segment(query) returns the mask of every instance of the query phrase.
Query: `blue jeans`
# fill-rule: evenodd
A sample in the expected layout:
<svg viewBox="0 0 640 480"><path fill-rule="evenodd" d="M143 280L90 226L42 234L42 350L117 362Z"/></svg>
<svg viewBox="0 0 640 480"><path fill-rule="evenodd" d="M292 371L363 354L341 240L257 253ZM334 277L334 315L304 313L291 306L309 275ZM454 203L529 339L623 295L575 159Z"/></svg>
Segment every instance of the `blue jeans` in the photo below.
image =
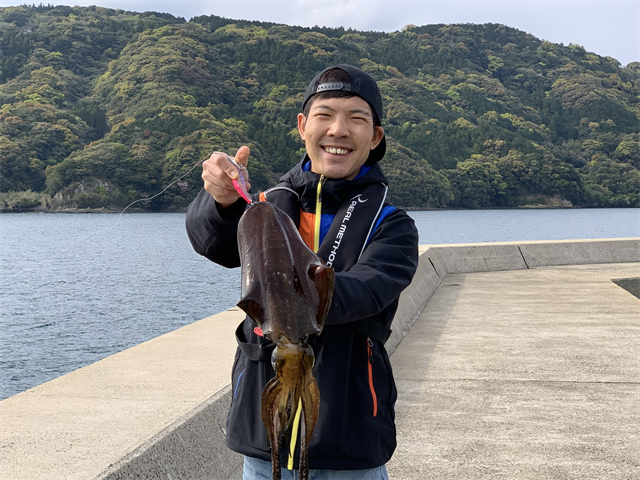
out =
<svg viewBox="0 0 640 480"><path fill-rule="evenodd" d="M361 470L328 470L322 469L310 470L310 480L388 480L387 470L385 465L371 469ZM272 463L256 458L245 456L244 461L243 480L272 480ZM299 480L299 473L296 469L291 471L282 467L282 480Z"/></svg>

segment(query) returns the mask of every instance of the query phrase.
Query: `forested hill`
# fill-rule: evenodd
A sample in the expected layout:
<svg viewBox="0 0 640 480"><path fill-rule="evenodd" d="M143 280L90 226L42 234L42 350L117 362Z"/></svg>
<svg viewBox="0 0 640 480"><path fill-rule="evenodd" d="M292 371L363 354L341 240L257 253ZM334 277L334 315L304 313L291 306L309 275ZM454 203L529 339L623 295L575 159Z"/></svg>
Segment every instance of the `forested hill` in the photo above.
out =
<svg viewBox="0 0 640 480"><path fill-rule="evenodd" d="M295 127L304 89L315 73L330 64L347 63L359 66L378 80L384 98L388 153L381 164L390 181L392 202L400 206L422 208L469 208L537 205L638 206L640 186L640 62L623 67L615 59L590 53L577 45L565 46L542 41L529 34L498 24L408 26L394 34L326 28L307 28L204 16L187 21L167 14L127 12L96 7L0 7L0 209L25 209L41 203L48 209L120 208L135 200L154 195L216 149L232 152L245 143L251 147L250 174L254 190L268 187L299 160L303 147ZM136 207L158 210L183 209L202 187L199 167L160 196Z"/></svg>

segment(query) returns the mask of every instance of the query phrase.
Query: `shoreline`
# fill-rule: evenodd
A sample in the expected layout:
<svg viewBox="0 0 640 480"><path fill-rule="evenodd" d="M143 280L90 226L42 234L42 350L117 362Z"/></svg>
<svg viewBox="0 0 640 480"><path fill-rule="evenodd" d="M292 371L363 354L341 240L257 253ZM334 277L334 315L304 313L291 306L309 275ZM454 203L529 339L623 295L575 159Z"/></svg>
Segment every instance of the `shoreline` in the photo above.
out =
<svg viewBox="0 0 640 480"><path fill-rule="evenodd" d="M103 207L101 208L73 209L69 208L52 210L43 208L0 210L0 214L16 214L20 213L41 214L114 214L137 213L186 213L188 207L159 210L149 210L137 208L117 209ZM558 205L524 205L512 207L493 207L471 208L432 208L410 207L396 206L399 208L408 212L419 211L476 211L499 210L558 210L601 209L640 209L640 205L636 206L607 206L585 205L562 206Z"/></svg>
<svg viewBox="0 0 640 480"><path fill-rule="evenodd" d="M136 208L119 209L115 209L103 207L94 209L89 208L85 209L54 209L54 210L42 208L26 209L0 210L0 214L15 214L19 213L40 214L111 214L140 213L186 213L187 208L178 208L163 210L148 210Z"/></svg>

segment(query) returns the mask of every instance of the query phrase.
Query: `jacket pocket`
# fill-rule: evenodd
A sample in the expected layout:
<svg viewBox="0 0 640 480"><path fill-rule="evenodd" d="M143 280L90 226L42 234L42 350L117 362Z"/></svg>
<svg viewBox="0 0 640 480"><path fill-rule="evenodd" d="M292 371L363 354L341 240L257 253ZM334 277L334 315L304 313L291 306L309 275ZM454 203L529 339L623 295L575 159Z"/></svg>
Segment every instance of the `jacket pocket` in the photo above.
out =
<svg viewBox="0 0 640 480"><path fill-rule="evenodd" d="M377 416L378 403L377 396L373 379L373 341L368 336L366 339L367 343L367 347L368 359L367 363L368 369L368 378L369 386L372 398L373 406L373 417Z"/></svg>

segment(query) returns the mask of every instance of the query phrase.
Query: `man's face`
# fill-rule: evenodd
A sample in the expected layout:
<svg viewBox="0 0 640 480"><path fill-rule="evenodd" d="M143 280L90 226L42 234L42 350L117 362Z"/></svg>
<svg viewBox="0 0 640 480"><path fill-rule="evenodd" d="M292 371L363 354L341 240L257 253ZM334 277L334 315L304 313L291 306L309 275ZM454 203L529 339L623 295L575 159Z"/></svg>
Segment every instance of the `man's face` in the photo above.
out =
<svg viewBox="0 0 640 480"><path fill-rule="evenodd" d="M361 167L366 161L371 150L376 148L384 136L384 132L381 126L375 126L372 110L368 103L360 97L353 96L348 98L311 99L312 103L307 118L302 114L298 114L298 127L301 137L305 142L307 152L311 160L311 171L333 179L343 178L351 181L357 175Z"/></svg>

